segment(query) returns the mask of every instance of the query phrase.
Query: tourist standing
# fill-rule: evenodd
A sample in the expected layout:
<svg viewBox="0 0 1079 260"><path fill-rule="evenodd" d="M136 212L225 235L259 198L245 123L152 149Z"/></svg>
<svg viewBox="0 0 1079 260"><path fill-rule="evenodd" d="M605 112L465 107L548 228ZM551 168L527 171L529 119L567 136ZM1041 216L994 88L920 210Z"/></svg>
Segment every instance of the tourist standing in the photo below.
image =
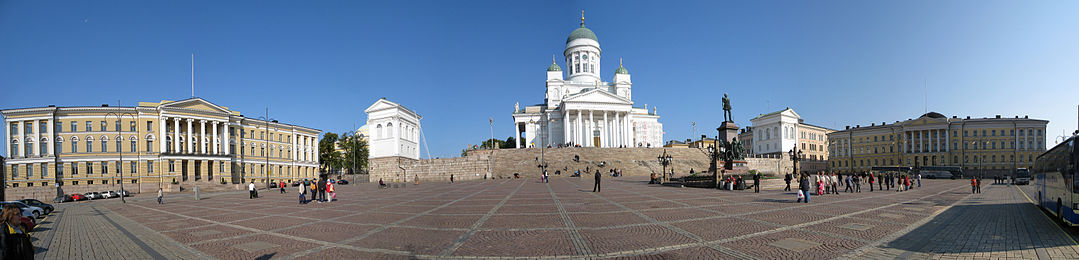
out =
<svg viewBox="0 0 1079 260"><path fill-rule="evenodd" d="M286 193L285 189L285 185L284 181L280 181L279 184L280 195Z"/></svg>
<svg viewBox="0 0 1079 260"><path fill-rule="evenodd" d="M333 201L336 200L335 186L334 183L327 183L327 191L330 195L330 197L329 201Z"/></svg>
<svg viewBox="0 0 1079 260"><path fill-rule="evenodd" d="M326 202L326 188L327 180L321 177L317 183L319 202Z"/></svg>
<svg viewBox="0 0 1079 260"><path fill-rule="evenodd" d="M868 182L870 189L871 192L875 191L874 190L874 185L875 179L873 174L871 172L868 176Z"/></svg>
<svg viewBox="0 0 1079 260"><path fill-rule="evenodd" d="M974 193L977 193L978 186L977 182L978 182L976 178L972 176L970 182L971 187L972 191L972 195Z"/></svg>
<svg viewBox="0 0 1079 260"><path fill-rule="evenodd" d="M810 197L810 193L809 191L811 187L810 185L809 178L807 177L802 177L799 184L801 192L802 193L804 194L804 203L809 203Z"/></svg>
<svg viewBox="0 0 1079 260"><path fill-rule="evenodd" d="M823 179L821 174L818 171L817 177L816 175L817 192L818 195L822 195L824 194L824 190L825 188Z"/></svg>
<svg viewBox="0 0 1079 260"><path fill-rule="evenodd" d="M879 174L878 173L877 180L878 190L884 190L884 183L885 177L883 173Z"/></svg>
<svg viewBox="0 0 1079 260"><path fill-rule="evenodd" d="M252 181L249 184L248 189L249 187L249 199L252 199L257 197L255 186L252 179Z"/></svg>
<svg viewBox="0 0 1079 260"><path fill-rule="evenodd" d="M159 204L163 204L163 189L161 188L160 187L157 193L157 203Z"/></svg>
<svg viewBox="0 0 1079 260"><path fill-rule="evenodd" d="M311 180L311 181L308 186L308 190L310 191L311 195L311 200L317 200L317 183L315 180Z"/></svg>
<svg viewBox="0 0 1079 260"><path fill-rule="evenodd" d="M4 206L0 217L2 222L5 226L0 233L0 249L3 249L0 253L0 258L5 259L34 259L34 249L29 234L30 230L25 230L22 221L21 209L13 205L9 204Z"/></svg>
<svg viewBox="0 0 1079 260"><path fill-rule="evenodd" d="M600 192L601 188L601 175L598 169L595 172L594 179L595 179L593 192Z"/></svg>
<svg viewBox="0 0 1079 260"><path fill-rule="evenodd" d="M918 172L916 176L917 178L917 185L920 189L921 185L921 179L922 177L920 171L919 174Z"/></svg>
<svg viewBox="0 0 1079 260"><path fill-rule="evenodd" d="M791 173L786 173L788 174L785 174L784 180L786 184L786 186L784 189L784 191L791 191L791 187L792 175Z"/></svg>
<svg viewBox="0 0 1079 260"><path fill-rule="evenodd" d="M454 176L455 175L451 174L450 179L450 180L451 185L454 181Z"/></svg>
<svg viewBox="0 0 1079 260"><path fill-rule="evenodd" d="M754 187L755 193L759 193L760 189L760 179L761 177L759 172L755 172L753 177Z"/></svg>
<svg viewBox="0 0 1079 260"><path fill-rule="evenodd" d="M981 189L982 181L979 177L979 179L977 179L976 185L977 189L977 193L981 193Z"/></svg>
<svg viewBox="0 0 1079 260"><path fill-rule="evenodd" d="M307 185L305 184L301 184L303 185L298 185L299 200L299 204L305 204L306 202L306 197L305 199Z"/></svg>
<svg viewBox="0 0 1079 260"><path fill-rule="evenodd" d="M834 173L832 173L830 177L831 181L832 189L833 194L839 194L838 187L838 185L840 181L838 176Z"/></svg>
<svg viewBox="0 0 1079 260"><path fill-rule="evenodd" d="M855 193L859 193L862 191L860 190L861 184L861 180L862 182L864 178L859 178L861 177L857 174L856 174L852 176L854 180L853 180L855 187Z"/></svg>
<svg viewBox="0 0 1079 260"><path fill-rule="evenodd" d="M849 193L853 193L854 191L853 187L854 185L854 180L852 176L853 175L847 175L845 178L845 182L846 186L845 188L845 192Z"/></svg>

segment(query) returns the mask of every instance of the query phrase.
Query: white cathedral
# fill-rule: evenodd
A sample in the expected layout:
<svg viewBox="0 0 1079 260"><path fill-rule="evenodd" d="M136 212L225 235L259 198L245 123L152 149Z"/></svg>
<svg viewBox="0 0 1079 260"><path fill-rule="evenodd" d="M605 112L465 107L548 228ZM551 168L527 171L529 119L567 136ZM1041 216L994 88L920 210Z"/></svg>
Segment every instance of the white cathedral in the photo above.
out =
<svg viewBox="0 0 1079 260"><path fill-rule="evenodd" d="M567 39L564 53L567 76L554 60L547 70L545 103L522 108L516 104L513 115L517 148L568 145L578 145L584 147L658 147L663 145L663 130L654 106L650 113L647 104L643 107L633 107L631 76L620 62L612 82L605 82L600 79L600 60L602 52L596 35L586 27L582 15L580 27L571 32Z"/></svg>

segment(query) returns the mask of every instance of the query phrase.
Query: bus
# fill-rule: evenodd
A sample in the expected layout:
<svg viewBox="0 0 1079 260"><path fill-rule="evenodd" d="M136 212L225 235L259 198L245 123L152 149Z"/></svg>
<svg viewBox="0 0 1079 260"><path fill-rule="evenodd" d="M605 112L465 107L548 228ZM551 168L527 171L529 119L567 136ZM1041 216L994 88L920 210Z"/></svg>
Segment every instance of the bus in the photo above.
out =
<svg viewBox="0 0 1079 260"><path fill-rule="evenodd" d="M1031 175L1029 169L1025 168L1018 168L1016 170L1012 180L1013 183L1017 185L1028 185L1030 181L1031 177Z"/></svg>
<svg viewBox="0 0 1079 260"><path fill-rule="evenodd" d="M957 166L922 166L917 169L918 173L922 174L922 178L933 179L951 179L962 178L963 174L962 168Z"/></svg>
<svg viewBox="0 0 1079 260"><path fill-rule="evenodd" d="M1079 223L1079 179L1076 174L1076 168L1079 163L1079 152L1076 148L1077 144L1077 136L1073 136L1038 156L1031 170L1034 174L1039 207L1048 212L1066 225L1073 226Z"/></svg>

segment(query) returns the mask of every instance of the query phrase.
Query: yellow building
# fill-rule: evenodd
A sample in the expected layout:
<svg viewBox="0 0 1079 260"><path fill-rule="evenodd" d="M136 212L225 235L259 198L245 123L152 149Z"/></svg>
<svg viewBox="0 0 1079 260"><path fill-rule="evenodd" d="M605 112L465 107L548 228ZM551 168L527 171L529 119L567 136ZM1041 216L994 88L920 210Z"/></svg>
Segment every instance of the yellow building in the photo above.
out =
<svg viewBox="0 0 1079 260"><path fill-rule="evenodd" d="M184 187L254 182L258 183L312 179L318 176L318 158L317 147L320 130L306 127L250 118L197 97L179 101L141 102L135 107L58 107L54 106L0 110L5 120L8 142L5 179L10 192L23 188L60 186L67 191L80 190L94 191L107 190L122 182L129 191L153 191L160 187L170 190L178 189L174 182Z"/></svg>
<svg viewBox="0 0 1079 260"><path fill-rule="evenodd" d="M931 112L917 118L891 124L872 124L868 126L856 126L827 134L831 155L829 162L830 169L845 172L861 172L870 170L874 166L897 166L906 167L943 166L960 167L965 175L991 176L1008 174L1017 168L1030 168L1036 156L1045 151L1045 128L1048 121L1025 117L1003 118L999 116L991 118L948 118L936 112Z"/></svg>

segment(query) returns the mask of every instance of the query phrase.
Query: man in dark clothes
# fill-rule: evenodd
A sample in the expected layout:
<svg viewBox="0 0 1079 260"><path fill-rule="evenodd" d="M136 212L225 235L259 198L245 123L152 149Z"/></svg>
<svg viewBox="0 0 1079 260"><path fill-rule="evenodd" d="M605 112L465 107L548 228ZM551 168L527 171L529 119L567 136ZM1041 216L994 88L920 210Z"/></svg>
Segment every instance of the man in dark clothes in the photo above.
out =
<svg viewBox="0 0 1079 260"><path fill-rule="evenodd" d="M755 193L759 193L760 179L760 173L758 172L759 173L755 173L753 177L754 187Z"/></svg>
<svg viewBox="0 0 1079 260"><path fill-rule="evenodd" d="M326 200L326 185L327 183L325 179L320 178L320 179L317 184L319 200L321 202L325 202Z"/></svg>
<svg viewBox="0 0 1079 260"><path fill-rule="evenodd" d="M792 180L792 176L790 173L786 173L788 174L785 174L784 180L786 184L786 186L784 189L784 191L791 191L791 187L790 185Z"/></svg>
<svg viewBox="0 0 1079 260"><path fill-rule="evenodd" d="M884 175L882 174L881 174L877 176L878 186L878 190L883 190Z"/></svg>
<svg viewBox="0 0 1079 260"><path fill-rule="evenodd" d="M601 188L601 175L598 169L595 172L595 182L593 192L600 192Z"/></svg>
<svg viewBox="0 0 1079 260"><path fill-rule="evenodd" d="M809 203L810 195L810 194L809 190L811 186L810 187L809 179L806 177L801 177L800 180L799 187L805 198L803 203Z"/></svg>

